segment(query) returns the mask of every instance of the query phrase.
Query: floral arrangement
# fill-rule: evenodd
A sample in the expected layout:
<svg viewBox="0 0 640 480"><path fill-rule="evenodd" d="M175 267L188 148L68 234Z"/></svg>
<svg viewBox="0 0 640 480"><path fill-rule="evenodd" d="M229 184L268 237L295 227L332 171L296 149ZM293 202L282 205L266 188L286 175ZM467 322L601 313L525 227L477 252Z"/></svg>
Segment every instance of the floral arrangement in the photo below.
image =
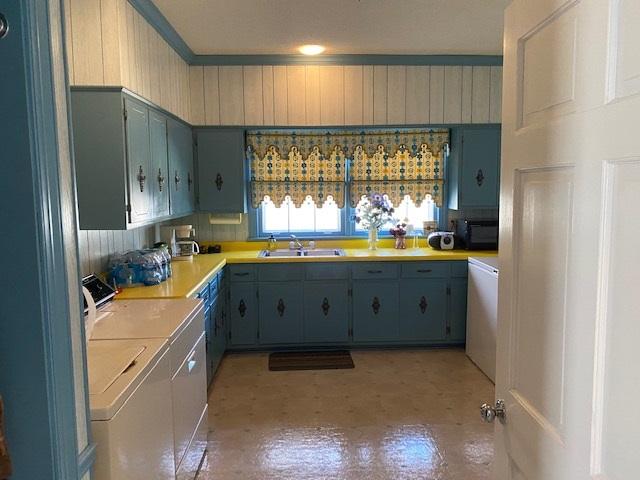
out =
<svg viewBox="0 0 640 480"><path fill-rule="evenodd" d="M395 227L390 229L389 232L394 238L403 237L407 235L407 224L403 222L399 223L397 223Z"/></svg>
<svg viewBox="0 0 640 480"><path fill-rule="evenodd" d="M354 220L364 228L370 230L374 229L377 230L388 222L393 220L394 209L384 197L383 195L376 193L372 193L364 200L360 204L356 209Z"/></svg>

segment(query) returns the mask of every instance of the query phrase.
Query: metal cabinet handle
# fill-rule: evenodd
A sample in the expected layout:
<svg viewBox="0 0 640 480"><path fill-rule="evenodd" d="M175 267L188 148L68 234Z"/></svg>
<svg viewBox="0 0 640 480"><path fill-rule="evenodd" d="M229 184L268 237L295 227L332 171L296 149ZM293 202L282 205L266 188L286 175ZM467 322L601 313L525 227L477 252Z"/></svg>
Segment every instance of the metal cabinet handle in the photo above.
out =
<svg viewBox="0 0 640 480"><path fill-rule="evenodd" d="M283 317L286 307L282 298L280 298L277 305L277 310L280 317Z"/></svg>
<svg viewBox="0 0 640 480"><path fill-rule="evenodd" d="M191 187L193 183L193 178L192 180L191 174L192 173L188 172L187 181L188 189L189 193L191 191Z"/></svg>
<svg viewBox="0 0 640 480"><path fill-rule="evenodd" d="M140 165L137 177L138 183L139 181L140 192L144 192L144 187L146 179L146 175L144 175L144 173L142 165Z"/></svg>
<svg viewBox="0 0 640 480"><path fill-rule="evenodd" d="M0 39L5 37L8 34L9 30L9 24L5 16L1 13L0 14Z"/></svg>
<svg viewBox="0 0 640 480"><path fill-rule="evenodd" d="M482 169L479 169L475 178L478 186L482 186L482 185L484 181L485 177L483 173Z"/></svg>
<svg viewBox="0 0 640 480"><path fill-rule="evenodd" d="M234 276L243 277L249 275L249 272L238 272L233 274Z"/></svg>
<svg viewBox="0 0 640 480"><path fill-rule="evenodd" d="M370 274L379 274L384 272L381 270L368 270L367 272Z"/></svg>
<svg viewBox="0 0 640 480"><path fill-rule="evenodd" d="M432 269L418 269L417 272L420 273L431 273L432 271Z"/></svg>
<svg viewBox="0 0 640 480"><path fill-rule="evenodd" d="M159 168L158 171L158 176L157 176L159 191L161 192L163 189L165 178L162 174L161 168Z"/></svg>
<svg viewBox="0 0 640 480"><path fill-rule="evenodd" d="M181 180L180 176L179 175L177 169L175 172L174 179L176 190L177 192L178 188L178 185Z"/></svg>
<svg viewBox="0 0 640 480"><path fill-rule="evenodd" d="M428 306L428 303L425 297L426 296L422 296L419 303L419 307L422 314L424 314L425 313Z"/></svg>
<svg viewBox="0 0 640 480"><path fill-rule="evenodd" d="M241 299L239 303L238 310L241 317L244 317L246 313L247 308L245 303L243 299Z"/></svg>
<svg viewBox="0 0 640 480"><path fill-rule="evenodd" d="M378 297L376 295L373 299L372 306L373 313L377 315L379 312L381 305L381 304Z"/></svg>
<svg viewBox="0 0 640 480"><path fill-rule="evenodd" d="M324 297L323 301L321 305L321 308L325 316L329 316L328 315L330 309L330 305L327 297Z"/></svg>
<svg viewBox="0 0 640 480"><path fill-rule="evenodd" d="M215 183L218 190L219 191L221 191L223 184L223 178L221 174L219 173L217 173Z"/></svg>

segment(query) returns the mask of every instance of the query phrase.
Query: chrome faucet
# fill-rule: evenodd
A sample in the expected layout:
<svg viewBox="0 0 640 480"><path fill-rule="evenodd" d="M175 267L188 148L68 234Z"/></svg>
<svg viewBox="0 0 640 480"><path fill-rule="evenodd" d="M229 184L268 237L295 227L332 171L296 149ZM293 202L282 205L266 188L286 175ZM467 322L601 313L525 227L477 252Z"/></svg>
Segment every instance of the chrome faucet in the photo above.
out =
<svg viewBox="0 0 640 480"><path fill-rule="evenodd" d="M296 249L301 250L305 249L304 248L304 246L298 239L295 235L291 234L290 237L294 243Z"/></svg>

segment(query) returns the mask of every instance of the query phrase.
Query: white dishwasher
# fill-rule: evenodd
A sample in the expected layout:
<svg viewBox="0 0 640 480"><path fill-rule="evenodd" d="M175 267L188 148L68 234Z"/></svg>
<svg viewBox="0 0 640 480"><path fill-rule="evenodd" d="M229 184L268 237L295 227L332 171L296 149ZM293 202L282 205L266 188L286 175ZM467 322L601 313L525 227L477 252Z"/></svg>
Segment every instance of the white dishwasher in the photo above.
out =
<svg viewBox="0 0 640 480"><path fill-rule="evenodd" d="M466 354L495 384L496 362L496 347L499 263L497 257L468 257L468 284Z"/></svg>

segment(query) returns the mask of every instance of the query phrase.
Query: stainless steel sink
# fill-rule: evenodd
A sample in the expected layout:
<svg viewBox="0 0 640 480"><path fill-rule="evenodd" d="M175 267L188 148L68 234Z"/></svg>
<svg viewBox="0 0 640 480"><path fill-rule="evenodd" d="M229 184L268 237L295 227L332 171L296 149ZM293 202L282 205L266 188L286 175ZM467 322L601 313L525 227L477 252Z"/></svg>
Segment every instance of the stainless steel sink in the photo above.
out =
<svg viewBox="0 0 640 480"><path fill-rule="evenodd" d="M275 251L263 250L259 253L258 257L262 258L269 257L319 257L327 257L344 256L345 254L344 250L340 249L325 249L303 250L296 250L280 249Z"/></svg>

